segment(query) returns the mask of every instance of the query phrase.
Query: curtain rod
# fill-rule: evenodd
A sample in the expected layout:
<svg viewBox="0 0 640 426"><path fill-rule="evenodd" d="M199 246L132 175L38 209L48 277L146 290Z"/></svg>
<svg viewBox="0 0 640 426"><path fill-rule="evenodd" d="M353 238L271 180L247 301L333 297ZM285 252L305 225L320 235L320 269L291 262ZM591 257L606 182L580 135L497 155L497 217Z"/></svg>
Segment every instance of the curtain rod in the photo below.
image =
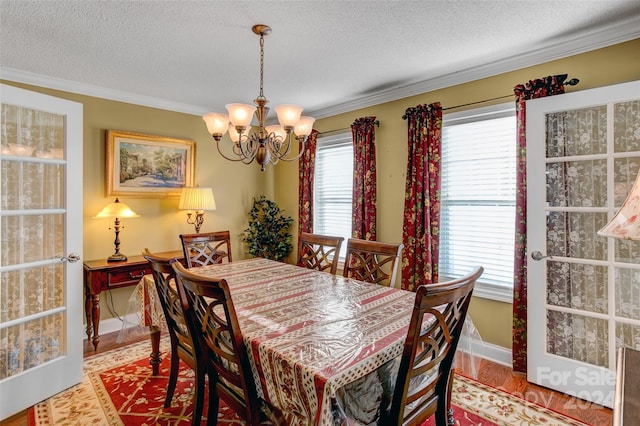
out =
<svg viewBox="0 0 640 426"><path fill-rule="evenodd" d="M453 106L441 109L444 111L463 107L492 101L516 96L512 93L507 95L491 98L474 102ZM352 128L348 127L349 128L336 129L323 132L319 132L318 135L323 135L343 131L349 130ZM570 80L563 83L564 85L573 86L578 85L579 81L576 77ZM374 124L379 128L379 122L377 119Z"/></svg>
<svg viewBox="0 0 640 426"><path fill-rule="evenodd" d="M459 105L454 106L441 109L444 111L463 107L478 104L487 102L495 100L502 99L516 96L512 94L507 95L478 101ZM334 133L343 131L350 130L350 126L349 128L344 128L331 130L323 132L319 132L318 135L325 135L330 133ZM375 123L379 128L379 121L376 120Z"/></svg>
<svg viewBox="0 0 640 426"><path fill-rule="evenodd" d="M351 130L351 127L346 127L348 128L335 129L323 132L319 132L318 135L318 136L323 135L327 135L325 134L340 132L348 130ZM375 120L374 123L378 128L380 124L379 121L380 120Z"/></svg>
<svg viewBox="0 0 640 426"><path fill-rule="evenodd" d="M506 95L492 98L478 101L459 105L454 106L445 108L443 108L443 111L478 104L511 97L515 97L514 93L513 94ZM576 77L570 80L563 83L564 85L573 86L578 85L579 81Z"/></svg>
<svg viewBox="0 0 640 426"><path fill-rule="evenodd" d="M509 94L511 95L506 95L492 98L478 101L454 106L445 108L442 108L443 111L449 110L477 104L489 102L495 100L502 99L516 96L513 94Z"/></svg>

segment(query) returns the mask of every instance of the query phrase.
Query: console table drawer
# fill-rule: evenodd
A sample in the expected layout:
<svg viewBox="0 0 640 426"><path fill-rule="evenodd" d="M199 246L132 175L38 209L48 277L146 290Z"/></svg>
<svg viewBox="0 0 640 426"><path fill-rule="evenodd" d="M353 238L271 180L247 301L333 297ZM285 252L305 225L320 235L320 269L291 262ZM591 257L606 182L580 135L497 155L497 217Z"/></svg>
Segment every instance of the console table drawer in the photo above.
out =
<svg viewBox="0 0 640 426"><path fill-rule="evenodd" d="M113 271L107 273L107 283L109 288L116 288L120 287L136 285L145 274L151 274L151 267L144 267L140 266L142 267L137 267L117 270Z"/></svg>

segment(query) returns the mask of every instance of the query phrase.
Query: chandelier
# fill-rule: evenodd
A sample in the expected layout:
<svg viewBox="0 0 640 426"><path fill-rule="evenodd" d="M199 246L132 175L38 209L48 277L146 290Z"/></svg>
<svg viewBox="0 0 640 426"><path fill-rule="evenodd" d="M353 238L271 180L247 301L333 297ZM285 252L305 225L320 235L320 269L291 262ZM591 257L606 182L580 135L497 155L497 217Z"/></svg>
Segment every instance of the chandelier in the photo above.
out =
<svg viewBox="0 0 640 426"><path fill-rule="evenodd" d="M209 132L215 140L218 151L225 159L233 161L240 161L246 164L252 163L255 159L263 172L267 164L276 164L280 161L295 161L303 154L307 137L311 132L315 118L301 116L303 108L299 106L287 104L274 107L280 125L265 126L265 120L270 108L266 106L268 102L263 93L264 41L264 37L271 33L271 27L261 24L252 27L252 31L260 37L260 89L259 96L253 101L255 105L236 103L225 105L228 114L213 112L204 115L203 119ZM229 153L225 155L221 140L228 128L231 141L231 148L225 148ZM297 155L290 154L292 140L297 140L299 144L299 151ZM256 132L252 132L251 123L254 113L258 122L258 128Z"/></svg>

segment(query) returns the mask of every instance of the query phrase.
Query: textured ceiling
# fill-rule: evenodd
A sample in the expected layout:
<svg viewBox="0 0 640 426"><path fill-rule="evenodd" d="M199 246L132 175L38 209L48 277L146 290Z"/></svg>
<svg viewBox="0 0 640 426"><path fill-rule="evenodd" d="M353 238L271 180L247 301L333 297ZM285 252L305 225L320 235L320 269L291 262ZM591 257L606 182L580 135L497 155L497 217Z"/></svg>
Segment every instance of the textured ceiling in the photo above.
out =
<svg viewBox="0 0 640 426"><path fill-rule="evenodd" d="M265 39L264 93L272 107L280 103L296 103L305 107L305 112L322 116L420 92L425 88L442 86L514 69L640 37L640 0L439 1L129 1L28 1L0 0L0 74L2 78L198 114L210 110L224 111L224 104L234 102L250 103L259 93L259 39L250 29L256 23L270 24L274 32Z"/></svg>

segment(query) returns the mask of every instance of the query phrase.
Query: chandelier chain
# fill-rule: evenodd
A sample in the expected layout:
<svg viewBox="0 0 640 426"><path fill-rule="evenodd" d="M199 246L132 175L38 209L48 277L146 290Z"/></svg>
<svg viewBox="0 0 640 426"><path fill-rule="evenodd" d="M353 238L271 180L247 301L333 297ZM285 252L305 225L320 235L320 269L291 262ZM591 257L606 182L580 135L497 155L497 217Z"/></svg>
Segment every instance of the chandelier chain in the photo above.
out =
<svg viewBox="0 0 640 426"><path fill-rule="evenodd" d="M260 90L259 97L260 99L264 99L263 88L263 77L264 71L263 73L264 65L264 36L262 33L260 36Z"/></svg>

